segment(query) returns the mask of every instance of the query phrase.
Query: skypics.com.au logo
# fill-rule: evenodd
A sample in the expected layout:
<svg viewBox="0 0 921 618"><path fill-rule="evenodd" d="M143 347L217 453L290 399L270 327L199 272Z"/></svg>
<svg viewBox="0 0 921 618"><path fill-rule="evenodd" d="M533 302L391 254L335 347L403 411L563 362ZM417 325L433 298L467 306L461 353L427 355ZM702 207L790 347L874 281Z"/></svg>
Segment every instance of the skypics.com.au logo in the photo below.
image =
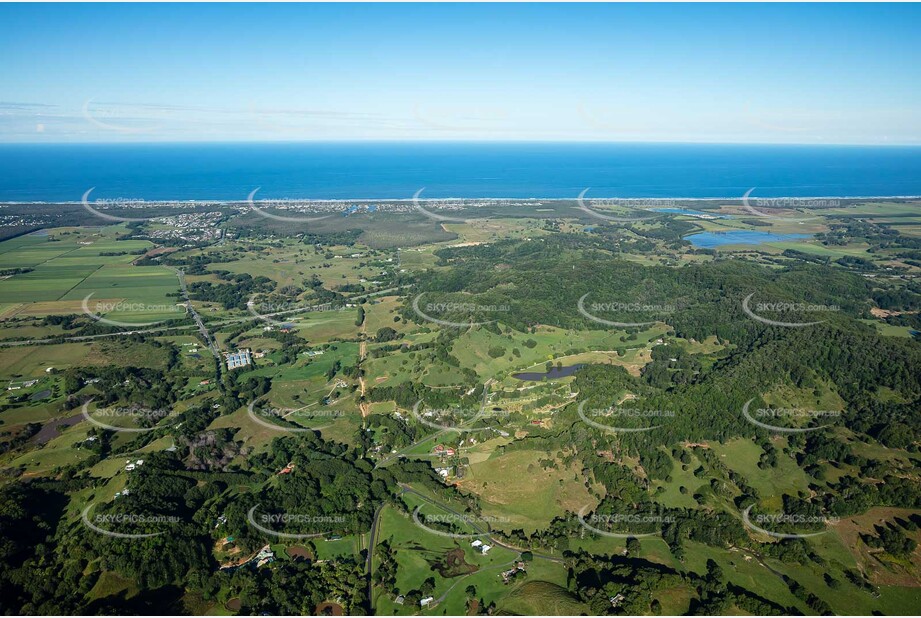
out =
<svg viewBox="0 0 921 618"><path fill-rule="evenodd" d="M586 504L576 515L581 526L594 534L607 537L621 539L651 537L660 534L663 526L677 522L673 516L652 512L636 512L605 514L593 512L587 519L585 513L590 507Z"/></svg>
<svg viewBox="0 0 921 618"><path fill-rule="evenodd" d="M577 409L577 413L581 420L587 424L602 431L610 433L635 433L649 431L661 427L662 423L649 426L639 426L629 427L607 422L602 423L595 419L615 420L624 419L641 419L645 422L654 421L660 419L671 419L675 417L675 412L668 410L659 410L634 407L613 407L585 409L587 401L581 401Z"/></svg>
<svg viewBox="0 0 921 618"><path fill-rule="evenodd" d="M149 327L169 321L165 319L143 322L130 322L106 318L101 314L116 313L121 316L135 316L139 317L161 314L176 313L178 317L183 317L186 313L185 305L171 304L154 304L123 301L96 301L91 309L90 300L95 293L93 292L84 297L81 304L83 313L97 322L121 328L136 328Z"/></svg>
<svg viewBox="0 0 921 618"><path fill-rule="evenodd" d="M472 302L465 302L449 301L420 303L425 292L414 297L411 306L415 314L424 320L443 326L462 328L488 324L497 321L496 319L481 321L468 320L464 321L457 320L455 316L484 316L492 314L501 314L511 312L511 306L503 304L483 304ZM450 320L446 317L455 318Z"/></svg>
<svg viewBox="0 0 921 618"><path fill-rule="evenodd" d="M755 293L752 292L742 300L742 310L749 318L768 325L773 326L792 328L799 328L817 325L827 320L790 322L768 318L760 314L769 313L788 315L798 315L840 311L840 307L836 305L828 305L809 303L783 301L777 302L764 302L756 303L753 310L751 301Z"/></svg>
<svg viewBox="0 0 921 618"><path fill-rule="evenodd" d="M819 217L814 216L803 218L798 218L764 211L768 209L786 211L794 211L821 208L835 208L841 205L839 200L824 198L795 198L791 197L771 198L750 198L751 194L756 188L752 187L742 197L743 208L748 212L757 216L778 221L785 221L797 223L818 219Z"/></svg>
<svg viewBox="0 0 921 618"><path fill-rule="evenodd" d="M303 224L320 221L334 217L335 213L324 215L314 216L301 215L295 216L279 215L265 210L270 209L291 212L307 212L315 206L308 200L283 198L284 199L260 200L257 207L254 197L261 187L257 187L248 194L246 202L251 211L264 218L284 223Z"/></svg>
<svg viewBox="0 0 921 618"><path fill-rule="evenodd" d="M422 205L420 197L425 188L426 187L421 188L413 195L412 200L414 208L419 212L431 219L438 222L452 222L463 223L466 219L442 215L435 213L426 208Z"/></svg>
<svg viewBox="0 0 921 618"><path fill-rule="evenodd" d="M462 432L484 431L490 429L489 427L471 427L478 420L510 415L507 411L494 411L487 414L483 408L465 408L461 407L443 408L422 408L423 403L420 399L412 408L411 414L416 421L434 429L445 431Z"/></svg>
<svg viewBox="0 0 921 618"><path fill-rule="evenodd" d="M120 539L146 539L164 534L166 530L162 530L154 532L136 533L125 532L124 529L138 526L146 528L152 525L159 527L166 525L174 525L180 522L179 518L175 516L123 513L114 513L96 514L90 517L90 513L94 508L95 504L90 503L81 513L81 521L89 529L99 534Z"/></svg>
<svg viewBox="0 0 921 618"><path fill-rule="evenodd" d="M649 199L638 199L634 200L626 199L595 199L590 201L592 206L624 209L636 212L643 212L647 214L623 217L619 216L606 215L591 208L586 204L585 196L590 188L585 188L578 196L576 200L580 210L595 218L609 222L626 223L640 222L664 216L662 213L649 213L649 207L663 207L659 200ZM663 202L675 202L672 200L663 200Z"/></svg>
<svg viewBox="0 0 921 618"><path fill-rule="evenodd" d="M419 527L435 535L450 538L468 538L489 536L491 524L498 524L507 525L511 520L506 517L497 517L485 515L477 515L457 513L438 513L425 515L421 514L421 506L417 506L412 513L412 521ZM455 530L473 530L473 532L455 532Z"/></svg>
<svg viewBox="0 0 921 618"><path fill-rule="evenodd" d="M256 302L255 295L247 301L247 310L259 320L276 327L283 328L294 326L291 321L277 320L276 317L293 316L302 313L337 311L343 311L347 308L345 304L324 303L316 305L305 305L300 303L287 301L279 302L262 301Z"/></svg>
<svg viewBox="0 0 921 618"><path fill-rule="evenodd" d="M167 426L172 423L160 424L163 419L168 418L174 419L179 413L164 409L155 409L137 405L128 406L99 408L90 414L89 406L95 400L91 399L82 405L81 412L84 418L92 424L109 431L131 433L144 433L157 430ZM127 420L141 427L128 427L112 423L118 420Z"/></svg>
<svg viewBox="0 0 921 618"><path fill-rule="evenodd" d="M750 530L776 538L783 539L800 539L814 537L825 534L828 530L822 530L814 532L792 533L778 532L762 527L767 526L772 528L783 527L813 527L819 525L827 526L836 524L840 522L840 518L821 515L789 514L785 513L769 514L759 513L752 516L751 511L755 505L751 505L742 512L743 523Z"/></svg>
<svg viewBox="0 0 921 618"><path fill-rule="evenodd" d="M664 319L677 311L677 307L673 305L638 302L608 301L602 302L590 302L586 308L586 300L591 293L589 292L581 296L577 303L577 309L581 315L597 323L617 328L641 327L652 325ZM646 315L657 318L651 321L636 322L616 321L600 317L598 314L623 315Z"/></svg>
<svg viewBox="0 0 921 618"><path fill-rule="evenodd" d="M157 217L126 217L114 215L100 210L100 208L108 209L127 210L139 210L147 208L151 205L143 199L131 198L120 198L96 200L95 202L97 209L90 205L89 201L89 197L96 187L92 187L83 194L81 199L81 203L84 209L91 214L101 219L112 222L145 222L150 221Z"/></svg>
<svg viewBox="0 0 921 618"><path fill-rule="evenodd" d="M314 432L329 426L338 419L345 417L347 413L341 410L317 408L313 409L312 404L301 408L277 408L271 407L255 410L255 402L251 402L247 407L247 412L251 420L262 426L275 431L292 433L309 432ZM311 423L318 421L324 421L323 425L311 427L299 426L299 423ZM282 425L278 421L290 423L292 425Z"/></svg>
<svg viewBox="0 0 921 618"><path fill-rule="evenodd" d="M256 511L261 505L256 504L247 512L247 520L249 524L262 533L282 539L305 539L326 536L338 530L343 530L348 522L348 518L342 515L332 515L289 513L261 513L257 516ZM295 532L280 530L279 528L301 530L307 528L311 532Z"/></svg>
<svg viewBox="0 0 921 618"><path fill-rule="evenodd" d="M773 432L782 433L802 433L815 431L830 427L829 423L813 427L791 427L774 424L779 420L788 422L798 420L807 422L825 418L837 418L841 416L841 412L832 410L817 410L801 408L758 408L752 411L750 407L755 398L751 398L743 405L742 414L747 421L754 425Z"/></svg>

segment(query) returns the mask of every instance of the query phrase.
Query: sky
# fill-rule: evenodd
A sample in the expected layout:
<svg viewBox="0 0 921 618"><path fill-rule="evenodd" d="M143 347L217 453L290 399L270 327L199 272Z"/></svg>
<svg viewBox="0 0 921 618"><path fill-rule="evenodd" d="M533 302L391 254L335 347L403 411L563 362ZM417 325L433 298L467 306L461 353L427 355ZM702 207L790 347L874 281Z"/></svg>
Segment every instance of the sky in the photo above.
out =
<svg viewBox="0 0 921 618"><path fill-rule="evenodd" d="M428 140L870 144L920 144L921 136L921 6L914 4L759 4L737 5L547 4L120 5L1 5L0 17L0 143L234 141Z"/></svg>

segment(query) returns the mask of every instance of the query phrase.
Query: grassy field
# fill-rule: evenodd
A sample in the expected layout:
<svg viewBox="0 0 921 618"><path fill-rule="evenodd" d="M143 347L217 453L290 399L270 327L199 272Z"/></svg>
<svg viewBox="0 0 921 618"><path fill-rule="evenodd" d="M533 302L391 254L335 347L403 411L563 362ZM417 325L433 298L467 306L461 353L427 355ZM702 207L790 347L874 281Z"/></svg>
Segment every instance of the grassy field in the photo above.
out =
<svg viewBox="0 0 921 618"><path fill-rule="evenodd" d="M730 469L740 474L765 498L762 502L763 507L782 510L782 494L797 495L800 491L808 492L809 478L791 457L782 454L778 454L778 464L776 468L760 469L757 465L763 450L751 440L739 438L723 444L715 443L711 444L711 448ZM780 450L782 442L774 445Z"/></svg>
<svg viewBox="0 0 921 618"><path fill-rule="evenodd" d="M476 244L494 242L503 239L520 239L543 236L549 233L542 227L542 223L539 219L519 218L512 219L496 218L497 219L472 219L462 223L444 223L443 228L459 236L457 241L444 243L449 246Z"/></svg>
<svg viewBox="0 0 921 618"><path fill-rule="evenodd" d="M365 311L366 329L370 337L375 335L379 329L387 327L391 328L401 333L404 333L414 329L415 325L409 324L402 320L398 321L394 321L394 317L398 317L400 308L402 305L402 299L398 296L387 296L377 298L370 302L364 306Z"/></svg>
<svg viewBox="0 0 921 618"><path fill-rule="evenodd" d="M654 500L670 508L686 508L690 509L699 507L693 496L698 488L707 484L707 480L698 478L693 473L702 463L689 451L691 459L685 471L682 463L672 458L673 466L670 476L672 481L655 480L651 482L654 493ZM660 493L654 491L660 486L665 490ZM687 489L686 494L680 491L681 486Z"/></svg>
<svg viewBox="0 0 921 618"><path fill-rule="evenodd" d="M596 506L603 486L586 487L583 457L609 456L644 475L633 452L598 443L584 432L568 434L555 410L571 402L573 378L525 381L511 376L522 371L544 372L547 365L611 364L640 377L659 338L668 338L669 327L661 322L631 337L623 330L569 330L538 324L533 333L514 331L498 320L499 334L478 326L455 331L450 352L473 376L437 359L432 349L384 351L387 346L433 342L441 327L401 318L415 291L403 296L377 296L364 304L364 328L355 325L358 309L306 312L291 318L293 330L310 348L289 359L285 343L274 337L278 326L244 311L196 301L222 347L250 347L260 354L252 366L235 370L234 378L270 377L271 388L258 407L286 408L289 422L360 450L363 439L379 440L380 433L362 434L362 412L391 415L398 409L394 401L359 405L358 359L363 346L370 354L359 366L367 388L413 382L444 391L492 379L486 410L511 419L499 432L430 435L402 453L408 458L435 464L433 445L455 446L470 465L455 486L465 499L475 500L493 529L539 531L556 518ZM33 268L0 281L0 338L66 335L66 330L27 318L82 312L82 301L144 305L141 309L100 310L108 318L138 323L177 317L178 278L172 268L132 264L153 243L116 240L126 226L103 228L61 228L0 243L0 268ZM215 270L262 276L305 291L280 293L303 305L312 276L334 291L346 285L376 289L385 274L439 269L435 250L551 234L540 212L518 218L471 218L462 223L439 224L410 215L384 221L373 216L340 217L319 226L330 232L362 228L357 244L315 247L311 238L230 238L206 249L180 249L173 257L213 254L232 261L209 264L212 274L189 276L189 281L222 282ZM803 542L825 562L787 563L764 557L766 545L724 548L683 541L685 556L679 563L662 537L641 538L638 557L667 567L705 573L708 558L721 565L728 581L799 612L811 613L777 573L788 575L830 604L837 613L911 613L921 606L921 550L900 561L868 548L861 536L889 518L918 514L904 509L875 508L832 525L826 534ZM568 566L540 558L528 564L528 576L507 586L498 574L520 556L516 551L497 546L486 556L473 549L468 538L449 538L421 528L403 511L444 512L416 495L393 488L393 500L383 507L379 540L394 544L399 566L396 585L373 589L373 608L378 615L462 615L468 612L466 587L475 586L477 597L497 604L495 615L590 613L568 589ZM81 444L91 426L65 407L61 371L72 367L139 366L166 370L169 350L121 338L0 348L0 386L38 378L35 386L0 393L0 405L18 401L0 413L0 431L14 435L26 422L54 423L68 417L78 420L42 445L35 441L0 455L1 467L23 472L23 478L46 477L92 456ZM248 452L230 463L246 469L251 452L264 452L285 430L230 399L196 330L150 335L180 350L172 377L179 386L179 409L221 402L225 407L206 429L228 428ZM777 466L759 468L762 446L745 436L703 446L761 495L760 508L781 511L783 494L809 496L812 479L785 450L788 438L777 435ZM665 507L693 510L703 519L710 507L737 514L735 486L724 496L709 489L712 469L697 478L693 470L706 465L688 446L689 464L671 456L672 445L660 447L673 461L669 480L650 480L649 497ZM111 435L114 454L87 469L93 485L69 492L65 525L75 525L82 505L111 498L128 483L124 459L178 446L185 457L182 437L166 435L138 449L133 434ZM682 217L704 230L746 229L782 233L820 233L841 216L860 214L877 221L894 221L921 232L917 205L886 204L885 208L842 207L813 222L774 221L763 228L744 221L753 217L733 206L734 219L704 220ZM878 262L889 257L885 250L870 255L866 242L829 248L812 239L728 248L733 259L750 259L779 268L792 262L777 255L787 248L828 257L861 256ZM832 384L820 383L806 390L774 385L761 394L769 406L843 410L846 405ZM857 456L897 465L898 474L915 474L918 454L886 447L839 427L831 429ZM679 339L676 343L702 360L702 377L735 345L710 337L701 341ZM312 543L316 559L333 561L344 555L360 557L368 534ZM584 532L568 538L568 549L602 555L621 554L627 541ZM634 262L651 264L714 259L712 254L687 256L658 239L649 242L663 251L622 256ZM665 614L686 614L698 592L685 585L655 592ZM436 604L426 609L395 604L394 597L417 587L434 576ZM105 569L88 597L138 593L133 583ZM228 614L226 588L210 600L190 595L186 603L202 612ZM845 581L844 569L859 569L879 588L879 600ZM830 480L861 472L859 464L822 464ZM883 388L871 394L884 402L911 403L909 394ZM908 337L908 329L863 319L886 336ZM461 571L444 574L445 559L462 557ZM373 340L383 327L398 331L394 341ZM823 570L844 583L832 590L822 577ZM431 496L461 511L464 500ZM585 225L568 220L562 229L581 234ZM652 380L632 395L643 397L657 387ZM389 471L403 475L396 457L388 460ZM573 464L561 462L577 446ZM22 396L48 392L30 403ZM693 496L700 490L705 496L702 507ZM457 444L471 435L479 442Z"/></svg>
<svg viewBox="0 0 921 618"><path fill-rule="evenodd" d="M535 333L523 333L508 329L501 336L482 328L470 329L456 339L451 353L461 361L462 366L471 367L481 376L501 380L511 373L537 367L549 361L557 362L570 354L595 350L619 350L625 353L632 348L642 347L665 332L667 327L656 325L640 333L636 340L622 341L623 331L586 331L566 330L548 326L539 326ZM487 353L492 348L501 348L505 350L505 355L494 358ZM531 339L537 343L532 349L524 344ZM517 348L519 355L513 353Z"/></svg>
<svg viewBox="0 0 921 618"><path fill-rule="evenodd" d="M397 593L404 593L415 588L427 577L434 577L436 584L433 595L442 602L422 612L428 615L465 615L467 602L466 587L473 586L476 590L476 596L488 603L495 601L500 603L507 599L521 600L521 583L504 584L499 574L518 558L517 552L496 546L485 556L471 546L472 538L450 538L437 535L417 526L407 514L388 506L382 512L379 541L388 541L397 551L398 570L396 586L391 590L376 589L374 605L378 614L391 614L406 615L418 612L419 608L397 605L392 601ZM555 563L535 561L527 564L528 575L524 585L535 580L555 587L566 586L566 572L564 567ZM437 570L437 564L445 559L447 552L462 551L464 562L469 566L452 575L444 576ZM422 507L422 513L442 513L440 509L412 495L404 495L403 499L410 512L418 506Z"/></svg>
<svg viewBox="0 0 921 618"><path fill-rule="evenodd" d="M576 467L564 468L557 462L557 468L544 469L538 460L550 458L547 454L528 450L517 450L502 454L497 453L485 460L471 463L469 473L460 483L461 489L479 495L484 513L497 519L495 527L507 530L522 528L526 531L546 527L552 519L567 512L577 512L587 504L594 506L596 502L585 486L584 478Z"/></svg>
<svg viewBox="0 0 921 618"><path fill-rule="evenodd" d="M499 604L500 611L513 615L579 615L587 612L587 608L572 594L565 587L551 582L539 581L528 581L521 584Z"/></svg>
<svg viewBox="0 0 921 618"><path fill-rule="evenodd" d="M239 245L227 246L219 255L236 258L227 262L215 263L209 266L210 271L226 271L237 274L242 273L270 278L281 286L301 286L315 275L320 278L327 289L335 289L346 284L355 284L373 280L386 270L395 268L395 264L385 262L391 255L379 255L366 245L344 246L332 246L319 253L315 251L313 246L299 242L295 239L278 239L266 241L248 241L241 252ZM380 261L388 266L372 266L372 262Z"/></svg>
<svg viewBox="0 0 921 618"><path fill-rule="evenodd" d="M89 450L77 448L77 444L85 440L90 425L85 421L63 431L63 433L40 448L32 450L17 457L8 463L9 467L15 468L22 467L24 476L47 475L58 467L75 464L89 459L93 453Z"/></svg>
<svg viewBox="0 0 921 618"><path fill-rule="evenodd" d="M101 339L95 342L77 343L67 343L50 345L0 348L0 380L15 378L39 378L47 375L46 369L51 367L60 370L72 367L89 366L122 365L164 369L168 361L168 354L165 349L155 348L151 345L134 343L127 345L123 342Z"/></svg>

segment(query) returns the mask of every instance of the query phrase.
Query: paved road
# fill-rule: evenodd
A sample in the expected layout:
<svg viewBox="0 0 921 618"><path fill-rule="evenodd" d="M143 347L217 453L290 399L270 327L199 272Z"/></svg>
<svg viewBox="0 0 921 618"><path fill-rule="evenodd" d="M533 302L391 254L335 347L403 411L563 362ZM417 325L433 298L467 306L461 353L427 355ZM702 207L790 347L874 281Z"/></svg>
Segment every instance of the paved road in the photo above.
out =
<svg viewBox="0 0 921 618"><path fill-rule="evenodd" d="M369 609L373 610L373 581L372 574L374 549L376 544L376 539L379 529L379 522L380 516L385 505L381 504L377 508L374 515L369 536L368 551L366 561L366 573L368 580L368 597Z"/></svg>
<svg viewBox="0 0 921 618"><path fill-rule="evenodd" d="M188 294L186 283L184 277L184 271L180 269L176 269L176 273L178 278L182 295L185 300L186 306L196 323L201 334L212 353L215 358L221 360L221 354L217 345L210 332L203 321L200 315L195 309L193 304Z"/></svg>
<svg viewBox="0 0 921 618"><path fill-rule="evenodd" d="M87 335L67 337L53 337L38 339L11 341L0 341L0 347L10 347L42 344L46 343L75 342L137 334L143 334L184 330L193 330L200 327L196 325L167 326L144 328L92 335ZM312 312L329 303L316 304L283 311L265 314L261 317L275 317L300 313ZM222 326L261 320L260 316L248 316L240 318L234 318L209 322L213 326ZM390 293L406 286L400 286L347 298L348 301Z"/></svg>

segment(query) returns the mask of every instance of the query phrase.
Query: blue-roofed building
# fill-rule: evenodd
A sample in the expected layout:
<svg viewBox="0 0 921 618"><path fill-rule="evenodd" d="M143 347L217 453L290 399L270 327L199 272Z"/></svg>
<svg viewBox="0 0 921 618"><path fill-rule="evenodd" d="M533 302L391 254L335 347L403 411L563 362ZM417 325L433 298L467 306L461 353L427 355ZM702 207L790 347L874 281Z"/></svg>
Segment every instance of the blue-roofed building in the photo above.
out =
<svg viewBox="0 0 921 618"><path fill-rule="evenodd" d="M252 362L251 351L248 349L244 349L233 353L226 353L225 357L228 370L230 370L250 365Z"/></svg>

